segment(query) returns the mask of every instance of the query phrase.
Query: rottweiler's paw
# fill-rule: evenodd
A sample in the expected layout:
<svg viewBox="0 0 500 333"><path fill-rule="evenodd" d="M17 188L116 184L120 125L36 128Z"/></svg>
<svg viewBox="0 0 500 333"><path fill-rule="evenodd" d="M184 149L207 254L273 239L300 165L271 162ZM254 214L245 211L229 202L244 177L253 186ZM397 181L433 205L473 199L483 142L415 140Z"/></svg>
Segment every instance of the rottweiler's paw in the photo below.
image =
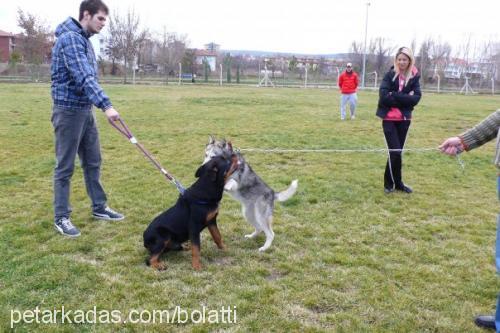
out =
<svg viewBox="0 0 500 333"><path fill-rule="evenodd" d="M165 264L161 262L157 262L157 263L151 265L153 268L159 271L163 271L167 269L167 268L166 264Z"/></svg>
<svg viewBox="0 0 500 333"><path fill-rule="evenodd" d="M218 245L217 245L220 250L225 251L226 249L226 248L225 244L220 244Z"/></svg>
<svg viewBox="0 0 500 333"><path fill-rule="evenodd" d="M184 243L180 246L182 246L182 250L184 251L188 251L191 250L191 246L189 242L185 243Z"/></svg>
<svg viewBox="0 0 500 333"><path fill-rule="evenodd" d="M202 268L200 263L192 263L192 265L193 269L197 271L201 271Z"/></svg>

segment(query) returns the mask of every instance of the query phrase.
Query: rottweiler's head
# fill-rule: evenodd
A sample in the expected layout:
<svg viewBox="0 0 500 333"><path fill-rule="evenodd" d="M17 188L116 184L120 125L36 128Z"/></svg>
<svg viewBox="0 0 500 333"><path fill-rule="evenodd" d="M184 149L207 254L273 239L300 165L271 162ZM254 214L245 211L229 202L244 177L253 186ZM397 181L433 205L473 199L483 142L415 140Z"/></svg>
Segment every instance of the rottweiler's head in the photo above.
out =
<svg viewBox="0 0 500 333"><path fill-rule="evenodd" d="M222 184L226 182L229 177L237 170L238 166L238 158L234 153L229 160L221 156L217 156L213 157L207 162L199 167L195 174L196 177L200 178L207 177L210 181Z"/></svg>

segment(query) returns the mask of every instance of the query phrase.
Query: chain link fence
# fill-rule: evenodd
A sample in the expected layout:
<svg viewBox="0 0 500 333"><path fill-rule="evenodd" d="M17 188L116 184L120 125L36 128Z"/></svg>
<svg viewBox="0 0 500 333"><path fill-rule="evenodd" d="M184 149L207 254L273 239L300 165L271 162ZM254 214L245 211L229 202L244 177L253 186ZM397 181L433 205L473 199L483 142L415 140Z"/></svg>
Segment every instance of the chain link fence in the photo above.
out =
<svg viewBox="0 0 500 333"><path fill-rule="evenodd" d="M122 69L118 75L100 74L100 82L106 84L171 85L211 85L226 86L241 85L279 88L280 87L322 88L337 89L338 76L344 69L336 66L329 66L299 65L292 68L283 64L270 64L265 61L256 61L246 65L231 62L230 66L218 64L215 68L206 68L209 66L200 65L192 70L183 70L182 65L166 74L158 72L154 69L145 69L129 70L126 76ZM439 93L490 94L500 94L500 82L480 78L468 79L448 79L436 76L421 80L421 85L424 91ZM3 64L0 68L0 83L50 83L50 65L44 64L40 65L18 64L14 67ZM384 73L368 72L365 77L365 87L359 89L377 90Z"/></svg>

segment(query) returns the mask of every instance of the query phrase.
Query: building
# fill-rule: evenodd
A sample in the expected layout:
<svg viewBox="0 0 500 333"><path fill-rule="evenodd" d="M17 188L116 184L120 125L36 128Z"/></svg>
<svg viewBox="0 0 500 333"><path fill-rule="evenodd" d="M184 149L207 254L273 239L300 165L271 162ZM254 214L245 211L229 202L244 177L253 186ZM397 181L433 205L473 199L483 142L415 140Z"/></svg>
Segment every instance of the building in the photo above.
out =
<svg viewBox="0 0 500 333"><path fill-rule="evenodd" d="M466 77L473 79L489 79L495 76L496 68L494 61L494 59L488 61L484 61L468 62L462 59L452 59L447 65L444 69L444 77L447 79L462 79Z"/></svg>
<svg viewBox="0 0 500 333"><path fill-rule="evenodd" d="M213 42L209 43L204 45L205 50L210 51L216 53L220 51L220 45Z"/></svg>
<svg viewBox="0 0 500 333"><path fill-rule="evenodd" d="M16 45L15 44L16 38L13 34L0 30L0 63L4 63L9 61L11 55L14 50Z"/></svg>
<svg viewBox="0 0 500 333"><path fill-rule="evenodd" d="M450 60L450 61L444 68L443 73L444 71L444 78L447 79L461 79L466 70L467 65L467 61L466 61L462 59L454 58Z"/></svg>
<svg viewBox="0 0 500 333"><path fill-rule="evenodd" d="M201 65L205 62L207 62L209 66L211 71L215 71L216 69L217 52L209 50L201 50L195 49L195 54L196 64Z"/></svg>

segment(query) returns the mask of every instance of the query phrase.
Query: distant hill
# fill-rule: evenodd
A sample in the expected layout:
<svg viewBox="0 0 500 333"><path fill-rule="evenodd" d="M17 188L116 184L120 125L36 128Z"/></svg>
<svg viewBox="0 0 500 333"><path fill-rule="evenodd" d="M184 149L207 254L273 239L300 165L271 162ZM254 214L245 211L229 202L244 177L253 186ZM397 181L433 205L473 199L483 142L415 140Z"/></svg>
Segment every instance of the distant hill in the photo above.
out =
<svg viewBox="0 0 500 333"><path fill-rule="evenodd" d="M329 59L344 59L349 56L349 53L324 54L305 54L301 53L281 52L266 51L246 50L220 50L221 53L229 53L234 56L243 55L247 55L257 57L266 57L281 56L290 57L294 56L298 57L321 58L321 57Z"/></svg>

